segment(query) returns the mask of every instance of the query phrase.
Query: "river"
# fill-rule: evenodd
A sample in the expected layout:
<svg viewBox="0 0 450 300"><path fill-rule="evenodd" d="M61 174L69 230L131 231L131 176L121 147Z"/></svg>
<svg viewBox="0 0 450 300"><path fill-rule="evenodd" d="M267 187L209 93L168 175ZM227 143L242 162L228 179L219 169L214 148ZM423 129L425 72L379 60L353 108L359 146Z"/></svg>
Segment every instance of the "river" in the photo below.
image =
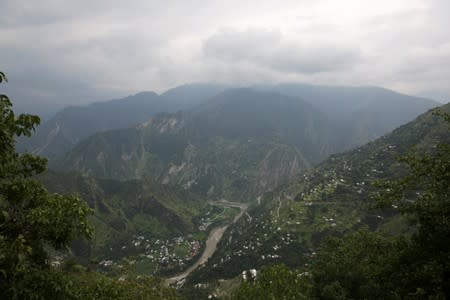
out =
<svg viewBox="0 0 450 300"><path fill-rule="evenodd" d="M235 202L226 201L222 200L223 201L210 202L211 205L216 205L226 207L236 207L240 208L240 212L234 217L233 221L226 225L221 226L213 228L210 232L208 237L206 241L205 248L200 258L196 262L183 272L175 276L166 279L165 281L167 285L169 285L180 281L184 279L191 273L206 262L214 253L216 251L218 242L220 241L224 233L229 226L239 220L248 208L247 204Z"/></svg>

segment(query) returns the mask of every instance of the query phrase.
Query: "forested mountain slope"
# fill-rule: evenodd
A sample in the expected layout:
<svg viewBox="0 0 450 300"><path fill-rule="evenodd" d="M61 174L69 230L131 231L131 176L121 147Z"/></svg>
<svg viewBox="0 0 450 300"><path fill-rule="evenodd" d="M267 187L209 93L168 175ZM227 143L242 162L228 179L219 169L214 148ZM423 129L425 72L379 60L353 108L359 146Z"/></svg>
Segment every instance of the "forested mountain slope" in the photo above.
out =
<svg viewBox="0 0 450 300"><path fill-rule="evenodd" d="M219 251L215 254L204 268L199 270L190 277L191 283L205 282L215 278L232 278L244 270L269 265L284 263L291 267L305 267L313 261L318 244L325 236L334 235L339 236L364 228L381 231L389 235L408 232L409 228L399 215L396 205L382 211L374 208L373 194L380 192L380 187L374 184L379 179L393 179L403 175L406 171L405 165L397 161L398 157L413 151L433 151L438 143L450 143L450 133L444 121L429 111L409 123L398 128L391 133L354 150L332 156L306 174L302 175L293 183L280 186L272 192L266 194L248 211L248 215L227 231L218 247ZM441 107L443 111L450 112L450 103Z"/></svg>
<svg viewBox="0 0 450 300"><path fill-rule="evenodd" d="M187 113L181 112L174 114L160 114L137 127L99 133L81 142L68 154L59 168L74 170L97 177L125 179L149 176L164 184L170 183L182 185L186 188L214 197L224 197L232 199L248 200L294 176L335 151L330 123L309 104L297 99L270 92L257 92L250 89L236 89L223 92L206 103Z"/></svg>

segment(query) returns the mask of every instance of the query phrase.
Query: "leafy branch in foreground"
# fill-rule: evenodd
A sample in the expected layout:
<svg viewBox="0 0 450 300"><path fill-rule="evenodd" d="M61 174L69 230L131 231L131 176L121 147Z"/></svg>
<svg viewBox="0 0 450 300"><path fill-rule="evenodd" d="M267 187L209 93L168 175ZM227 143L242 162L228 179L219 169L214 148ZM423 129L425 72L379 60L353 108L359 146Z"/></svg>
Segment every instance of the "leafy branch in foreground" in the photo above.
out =
<svg viewBox="0 0 450 300"><path fill-rule="evenodd" d="M50 271L50 264L46 248L65 249L74 238L87 238L91 236L92 229L87 223L87 217L91 211L84 201L74 196L64 196L49 193L38 181L33 178L36 174L45 172L47 163L45 159L27 153L23 154L17 153L15 149L16 138L22 136L30 136L40 121L39 117L25 114L15 115L12 109L12 103L6 95L0 95L0 298L7 299L47 298L53 296L61 296L64 290L61 286L60 278ZM39 289L28 289L30 277ZM0 71L0 82L7 81L5 74Z"/></svg>

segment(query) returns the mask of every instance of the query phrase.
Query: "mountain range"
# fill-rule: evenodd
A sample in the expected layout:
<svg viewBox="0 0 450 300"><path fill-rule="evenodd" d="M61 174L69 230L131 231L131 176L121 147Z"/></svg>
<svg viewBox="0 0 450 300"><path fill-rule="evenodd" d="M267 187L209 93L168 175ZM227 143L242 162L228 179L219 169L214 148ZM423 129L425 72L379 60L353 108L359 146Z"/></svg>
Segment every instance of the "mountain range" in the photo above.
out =
<svg viewBox="0 0 450 300"><path fill-rule="evenodd" d="M225 198L249 201L248 197L255 197L263 190L271 188L302 171L308 169L312 162L318 161L333 151L328 141L331 137L325 120L309 104L298 99L270 92L260 92L249 89L236 89L223 92L204 104L188 112L180 112L173 114L160 114L136 127L98 133L82 141L70 152L60 164L60 169L67 169L98 177L120 179L141 178L147 176L157 179L162 184L177 184L194 191L215 198Z"/></svg>
<svg viewBox="0 0 450 300"><path fill-rule="evenodd" d="M79 142L58 161L49 161L56 170L70 170L96 177L122 180L139 179L148 176L163 184L176 184L211 198L224 198L242 201L249 201L261 195L262 191L267 191L293 178L333 154L343 151L388 131L397 114L384 114L380 106L385 110L402 105L389 98L380 102L388 105L377 105L373 95L360 108L355 108L356 100L348 101L356 112L348 115L331 118L316 105L294 96L287 96L279 92L248 88L226 89L213 97L199 102L190 109L173 113L160 113L134 127L98 132ZM404 115L412 114L412 110L420 111L435 103L431 101L413 99ZM361 119L365 122L370 130L364 130ZM401 96L399 101L407 101L408 96Z"/></svg>
<svg viewBox="0 0 450 300"><path fill-rule="evenodd" d="M18 148L22 151L27 151L53 159L61 158L79 142L95 133L115 129L131 127L146 121L157 113L166 112L176 112L180 110L190 110L200 106L231 87L217 84L191 84L173 88L160 95L152 92L143 92L125 98L91 104L86 106L74 106L63 109L41 125L30 139L21 139L18 144ZM375 87L355 87L321 86L298 84L278 84L280 85L252 86L254 90L277 92L284 95L299 98L311 104L328 119L335 121L334 126L341 128L344 133L339 138L347 148L360 145L384 134L410 120L431 107L438 106L437 102L428 99L409 96L384 89Z"/></svg>
<svg viewBox="0 0 450 300"><path fill-rule="evenodd" d="M365 87L327 86L320 85L290 84L286 83L272 86L264 86L258 87L264 90L276 91L290 96L299 97L310 103L329 118L337 121L346 133L343 138L349 149L353 147L362 145L393 130L399 126L408 122L427 110L440 104L432 100L420 97L410 96L383 88L370 86Z"/></svg>
<svg viewBox="0 0 450 300"><path fill-rule="evenodd" d="M211 84L193 84L174 88L160 95L153 92L142 92L124 98L95 103L85 106L71 106L63 109L42 124L31 138L19 140L18 149L22 151L27 151L50 158L58 158L62 156L81 140L95 133L113 129L131 127L147 120L158 112L173 112L189 108L205 100L223 90L222 86Z"/></svg>

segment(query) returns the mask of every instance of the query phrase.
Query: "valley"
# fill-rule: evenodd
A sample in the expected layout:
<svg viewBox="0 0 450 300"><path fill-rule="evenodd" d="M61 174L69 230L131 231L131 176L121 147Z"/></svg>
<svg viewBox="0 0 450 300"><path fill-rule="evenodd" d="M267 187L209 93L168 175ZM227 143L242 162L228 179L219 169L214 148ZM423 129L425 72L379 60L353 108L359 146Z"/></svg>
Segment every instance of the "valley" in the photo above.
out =
<svg viewBox="0 0 450 300"><path fill-rule="evenodd" d="M341 237L363 230L391 235L410 234L411 230L395 205L383 210L375 207L376 181L398 178L404 173L405 166L395 160L414 147L420 151L431 151L438 141L449 141L448 132L440 120L429 111L391 132L380 124L393 124L386 121L390 116L371 108L363 113L365 105L372 107L377 96L382 95L390 100L397 99L391 108L406 101L414 103L403 117L408 119L417 104L417 112L433 103L381 90L334 88L326 93L315 94L320 87L308 87L307 97L317 97L317 103L313 104L298 98L296 93L304 93L305 86L291 86L224 89L209 89L202 94L211 98L194 100L195 95L204 87L187 87L187 98L177 98L183 93L173 92L170 101L186 104L187 110L174 112L158 112L160 100L156 94L140 94L127 99L102 104L102 109L112 105L110 118L115 118L128 100L138 109L149 95L153 104L142 109L143 115L133 119L138 123L131 126L133 117L117 127L93 127L76 137L71 133L64 133L81 140L64 141L57 138L63 128L58 121L41 149L50 159L50 170L36 177L50 192L80 197L89 207L92 213L88 218L94 229L92 238L73 240L70 253L56 252L52 255L51 265L57 268L73 261L104 276L125 282L151 275L159 277L163 286L174 288L189 299L201 299L214 294L229 295L249 274L280 265L307 273L315 266L323 241L330 237ZM350 94L370 93L354 113L331 116L321 105L334 105L331 93L349 98L345 105L355 106ZM55 143L66 144L64 153L51 150ZM86 110L95 117L96 111L86 107L78 111L82 116ZM364 114L368 123L363 126L357 114ZM189 98L189 89L195 90L193 98ZM448 105L440 108L449 111Z"/></svg>
<svg viewBox="0 0 450 300"><path fill-rule="evenodd" d="M34 1L0 1L0 296L0 300L445 300L450 299L450 0L332 1L328 0L172 1Z"/></svg>
<svg viewBox="0 0 450 300"><path fill-rule="evenodd" d="M249 218L243 218L225 234L215 254L208 262L203 269L193 273L188 280L191 285L200 285L211 293L217 285L213 283L225 280L233 280L241 274L242 270L259 269L264 266L284 264L292 268L308 271L314 263L322 241L327 237L334 236L340 237L350 233L365 229L389 235L411 234L406 220L399 215L399 206L394 204L386 209L376 208L374 199L379 191L377 181L398 178L404 171L404 165L397 161L398 157L405 155L414 146L421 151L428 151L436 146L437 141L450 143L449 132L443 121L428 112L409 123L395 130L391 133L366 145L353 150L332 156L309 172L302 175L292 182L278 187L272 191L265 193L258 203L251 205L248 210ZM443 111L450 112L450 105L442 106Z"/></svg>
<svg viewBox="0 0 450 300"><path fill-rule="evenodd" d="M248 205L241 203L222 200L220 201L212 202L208 203L211 205L220 206L225 208L230 207L236 207L240 209L239 213L234 217L232 221L227 224L212 229L210 232L205 244L205 247L201 256L197 261L186 270L180 274L166 279L166 283L170 285L175 283L178 288L182 286L184 282L186 277L187 277L200 266L207 262L210 257L215 253L217 245L220 241L224 233L229 226L237 222L243 215L247 211Z"/></svg>
<svg viewBox="0 0 450 300"><path fill-rule="evenodd" d="M166 276L189 268L187 274L206 261L215 250L215 246L228 226L238 220L246 209L248 204L222 200L218 201L205 201L201 199L190 199L189 208L182 203L177 203L182 207L171 208L168 197L173 197L173 201L180 201L178 197L185 197L184 201L197 196L187 194L181 189L179 196L172 191L162 189L149 182L124 182L96 180L75 174L57 174L49 172L40 179L52 190L64 194L76 191L80 192L85 191L81 196L90 202L91 207L95 208L96 212L91 221L96 227L96 234L89 247L82 241L76 243L74 247L74 253L84 259L90 258L96 262L90 266L108 274L120 274L125 270L134 275L155 274ZM124 192L130 193L133 188L132 194L128 194L127 198L133 195L139 195L145 201L152 199L158 201L156 197L162 197L165 202L162 207L158 208L160 204L145 208L136 207L133 212L127 212L128 217L119 217L122 204L114 203L124 197ZM189 225L189 221L177 218L187 213L188 218L194 218L193 222ZM147 209L153 210L157 208L158 212L152 212ZM57 259L53 261L59 264L61 260ZM77 181L78 185L70 186ZM132 204L127 202L128 209ZM179 227L175 229L178 221ZM192 207L193 203L197 208ZM171 219L170 223L165 223Z"/></svg>

